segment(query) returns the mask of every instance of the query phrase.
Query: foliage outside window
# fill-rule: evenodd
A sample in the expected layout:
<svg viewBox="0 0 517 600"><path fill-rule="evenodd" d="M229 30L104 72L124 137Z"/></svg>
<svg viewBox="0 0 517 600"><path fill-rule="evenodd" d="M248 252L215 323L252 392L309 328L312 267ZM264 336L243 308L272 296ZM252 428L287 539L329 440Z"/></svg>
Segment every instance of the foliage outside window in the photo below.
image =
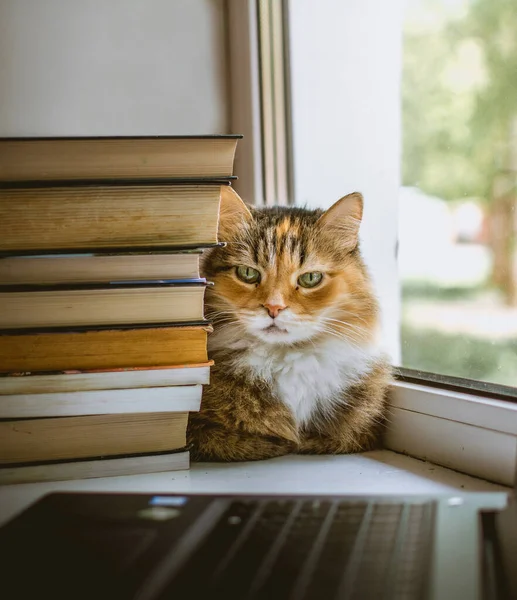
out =
<svg viewBox="0 0 517 600"><path fill-rule="evenodd" d="M403 146L400 203L399 257L403 305L401 338L403 366L450 375L517 386L517 248L516 239L517 139L517 0L411 0L407 5L403 39L402 93Z"/></svg>

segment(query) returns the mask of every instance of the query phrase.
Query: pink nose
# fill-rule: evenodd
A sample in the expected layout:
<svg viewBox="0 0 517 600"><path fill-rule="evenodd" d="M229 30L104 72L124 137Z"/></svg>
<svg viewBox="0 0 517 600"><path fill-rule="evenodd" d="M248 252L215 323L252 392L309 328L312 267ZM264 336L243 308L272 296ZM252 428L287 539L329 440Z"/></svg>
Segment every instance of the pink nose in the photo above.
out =
<svg viewBox="0 0 517 600"><path fill-rule="evenodd" d="M276 305L265 303L263 306L265 307L270 317L275 318L279 315L280 311L285 309L287 307L283 305Z"/></svg>

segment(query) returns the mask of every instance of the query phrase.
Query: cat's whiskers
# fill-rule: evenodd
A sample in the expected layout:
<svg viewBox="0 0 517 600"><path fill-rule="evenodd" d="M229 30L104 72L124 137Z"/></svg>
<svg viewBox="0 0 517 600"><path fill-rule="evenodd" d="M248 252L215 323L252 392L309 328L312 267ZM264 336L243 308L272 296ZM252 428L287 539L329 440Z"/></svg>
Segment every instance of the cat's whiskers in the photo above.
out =
<svg viewBox="0 0 517 600"><path fill-rule="evenodd" d="M321 317L322 320L326 321L330 321L342 324L347 326L351 326L366 329L359 325L354 324L343 320L331 317Z"/></svg>
<svg viewBox="0 0 517 600"><path fill-rule="evenodd" d="M319 332L334 336L338 339L343 341L352 342L351 337L349 340L349 337L339 333L334 330L331 329L323 326L319 326L318 329Z"/></svg>
<svg viewBox="0 0 517 600"><path fill-rule="evenodd" d="M333 336L341 341L343 341L354 348L364 351L364 340L353 337L353 335L341 333L341 334L335 331L324 326L319 326L318 330L322 333Z"/></svg>
<svg viewBox="0 0 517 600"><path fill-rule="evenodd" d="M345 324L338 326L333 323L325 323L324 321L323 326L329 330L337 333L345 334L358 340L366 341L365 337L361 334L369 333L363 329L357 329L352 326Z"/></svg>
<svg viewBox="0 0 517 600"><path fill-rule="evenodd" d="M229 321L222 321L215 323L214 324L214 334L216 334L226 328L230 325L234 325L237 324L236 321L232 320L227 320Z"/></svg>
<svg viewBox="0 0 517 600"><path fill-rule="evenodd" d="M366 327L369 327L370 325L366 320L355 313L354 313L350 311L339 310L340 313L350 315L355 320L357 320L365 324ZM332 317L322 317L328 319ZM339 319L332 318L335 320L340 321ZM341 321L342 322L348 323L348 321Z"/></svg>
<svg viewBox="0 0 517 600"><path fill-rule="evenodd" d="M334 327L334 323L337 323L343 327L339 327L335 326L337 329L342 330L344 329L348 333L355 333L359 340L363 334L365 337L363 341L366 341L370 334L370 331L364 327L336 319L325 317L321 320Z"/></svg>
<svg viewBox="0 0 517 600"><path fill-rule="evenodd" d="M207 317L213 318L226 317L234 317L235 315L234 311L226 310L220 310L216 311L208 309L205 313Z"/></svg>
<svg viewBox="0 0 517 600"><path fill-rule="evenodd" d="M210 320L215 324L218 324L227 321L232 320L236 320L234 316L230 314L226 315L216 315L206 314L206 318Z"/></svg>
<svg viewBox="0 0 517 600"><path fill-rule="evenodd" d="M337 331L334 329L326 327L325 329L321 329L330 335L351 343L353 342L357 348L364 348L367 341L363 336L359 336L356 332L343 330L344 331Z"/></svg>
<svg viewBox="0 0 517 600"><path fill-rule="evenodd" d="M225 322L224 321L220 322L217 323L217 327L215 331L215 333L222 331L222 330L227 328L230 326L234 326L241 325L239 321L235 320L229 320Z"/></svg>
<svg viewBox="0 0 517 600"><path fill-rule="evenodd" d="M225 310L210 310L210 309L206 311L206 314L212 317L214 317L222 315L233 315L235 311Z"/></svg>

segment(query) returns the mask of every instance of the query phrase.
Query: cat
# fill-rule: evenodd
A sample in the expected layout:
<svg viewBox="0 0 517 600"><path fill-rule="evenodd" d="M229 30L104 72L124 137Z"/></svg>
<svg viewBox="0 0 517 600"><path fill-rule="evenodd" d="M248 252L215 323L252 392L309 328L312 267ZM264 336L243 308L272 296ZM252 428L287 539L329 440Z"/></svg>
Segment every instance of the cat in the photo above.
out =
<svg viewBox="0 0 517 600"><path fill-rule="evenodd" d="M228 245L210 250L202 264L203 275L216 284L206 292L206 316L213 321L214 332L209 337L209 354L215 361L210 385L205 388L200 412L190 414L187 436L193 459L205 461L237 461L265 459L290 453L335 454L364 451L376 447L386 414L387 390L391 380L390 366L375 340L379 312L369 276L360 255L358 236L363 210L363 197L357 192L343 197L326 211L287 207L249 208L231 187L224 187L221 199L219 238Z"/></svg>

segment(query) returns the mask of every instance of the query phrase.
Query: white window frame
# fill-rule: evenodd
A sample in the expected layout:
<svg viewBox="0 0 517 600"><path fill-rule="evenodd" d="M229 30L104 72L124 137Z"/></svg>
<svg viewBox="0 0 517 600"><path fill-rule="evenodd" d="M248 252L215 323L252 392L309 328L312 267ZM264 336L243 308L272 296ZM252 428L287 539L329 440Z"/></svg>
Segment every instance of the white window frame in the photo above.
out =
<svg viewBox="0 0 517 600"><path fill-rule="evenodd" d="M260 206L285 205L292 203L292 179L290 138L289 71L289 60L287 42L287 13L285 0L226 0L228 41L230 72L229 90L230 104L230 132L245 135L238 146L235 163L235 171L239 173L239 180L235 182L235 188L247 202Z"/></svg>
<svg viewBox="0 0 517 600"><path fill-rule="evenodd" d="M397 381L392 385L385 443L387 449L402 453L497 483L509 486L514 485L517 462L517 404L463 391L453 391L434 387L425 383L412 383ZM291 119L296 117L296 98L290 98L292 81L292 63L285 56L293 53L292 45L287 49L278 45L276 53L269 48L269 61L282 61L282 65L266 64L266 71L276 69L276 73L286 70L281 103L271 97L272 106L264 107L270 89L259 82L265 71L260 69L260 36L268 35L259 19L259 4L263 12L274 0L227 0L229 11L229 49L232 68L231 86L232 108L232 131L246 134L248 139L242 147L241 162L247 166L242 172L241 193L249 201L259 205L272 203L266 189L268 178L272 177L272 165L267 163L268 150L276 139L271 128L271 109L281 112L284 99L287 137L293 134ZM376 2L382 7L385 0L349 0L355 11L363 10L373 16ZM287 140L285 163L296 170L296 140ZM285 21L284 36L290 29L289 12L293 0L283 0L281 18L276 5L276 17ZM324 4L328 10L343 0L322 0L322 4L313 2L315 11ZM334 68L339 69L339 57L330 55L326 59L325 69L331 73L333 67L327 63L335 61ZM303 3L310 10L312 0L296 0L298 7ZM388 3L392 14L394 9L393 3ZM390 315L399 318L396 309ZM395 280L398 274L390 273ZM400 0L395 1L400 9ZM291 190L296 186L291 182Z"/></svg>
<svg viewBox="0 0 517 600"><path fill-rule="evenodd" d="M386 448L457 470L464 473L509 486L513 486L517 464L517 403L462 392L440 389L425 385L398 381L392 386L385 444Z"/></svg>

